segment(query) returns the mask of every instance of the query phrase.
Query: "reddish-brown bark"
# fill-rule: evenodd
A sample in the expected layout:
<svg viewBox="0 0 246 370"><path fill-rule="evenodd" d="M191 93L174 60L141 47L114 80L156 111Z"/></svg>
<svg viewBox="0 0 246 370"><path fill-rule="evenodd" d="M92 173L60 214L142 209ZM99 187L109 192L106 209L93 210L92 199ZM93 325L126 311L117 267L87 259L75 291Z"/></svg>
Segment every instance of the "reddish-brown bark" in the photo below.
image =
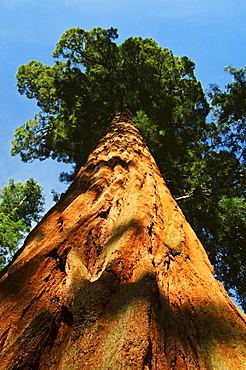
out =
<svg viewBox="0 0 246 370"><path fill-rule="evenodd" d="M104 370L109 369L174 370L193 369L246 369L246 332L245 317L232 302L220 283L214 278L212 269L204 250L176 203L171 196L151 155L138 132L131 122L119 116L115 118L108 133L101 141L64 196L29 235L19 255L3 274L0 286L1 312L0 329L0 369Z"/></svg>

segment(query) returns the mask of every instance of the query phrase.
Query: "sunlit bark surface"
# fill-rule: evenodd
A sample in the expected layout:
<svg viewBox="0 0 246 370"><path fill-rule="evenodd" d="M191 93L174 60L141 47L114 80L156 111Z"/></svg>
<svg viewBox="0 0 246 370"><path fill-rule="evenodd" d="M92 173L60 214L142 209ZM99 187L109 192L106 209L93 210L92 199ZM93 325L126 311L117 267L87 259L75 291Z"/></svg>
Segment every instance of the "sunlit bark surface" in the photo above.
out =
<svg viewBox="0 0 246 370"><path fill-rule="evenodd" d="M67 192L31 233L17 258L3 273L0 286L1 311L0 316L0 369L65 369L101 370L136 369L146 370L185 369L214 369L219 370L246 369L246 332L245 317L234 305L219 282L214 279L212 269L204 250L170 193L149 151L132 122L119 116L114 120L107 134L92 153Z"/></svg>

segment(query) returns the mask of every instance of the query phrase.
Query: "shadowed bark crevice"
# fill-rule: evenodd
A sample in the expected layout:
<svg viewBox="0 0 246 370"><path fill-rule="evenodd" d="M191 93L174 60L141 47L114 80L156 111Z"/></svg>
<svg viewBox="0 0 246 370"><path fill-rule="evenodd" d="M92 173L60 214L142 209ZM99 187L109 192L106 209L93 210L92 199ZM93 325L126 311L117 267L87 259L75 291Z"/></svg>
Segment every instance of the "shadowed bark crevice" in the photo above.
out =
<svg viewBox="0 0 246 370"><path fill-rule="evenodd" d="M69 252L71 249L71 247L67 247L62 249L61 246L58 246L58 248L56 248L50 251L47 255L47 257L49 257L53 258L56 262L56 268L60 270L62 272L66 273L66 264L67 256ZM64 244L68 241L66 240L61 244Z"/></svg>
<svg viewBox="0 0 246 370"><path fill-rule="evenodd" d="M152 345L150 340L149 339L149 344L146 354L144 358L143 367L142 369L145 370L151 370L152 368L151 364L152 360Z"/></svg>

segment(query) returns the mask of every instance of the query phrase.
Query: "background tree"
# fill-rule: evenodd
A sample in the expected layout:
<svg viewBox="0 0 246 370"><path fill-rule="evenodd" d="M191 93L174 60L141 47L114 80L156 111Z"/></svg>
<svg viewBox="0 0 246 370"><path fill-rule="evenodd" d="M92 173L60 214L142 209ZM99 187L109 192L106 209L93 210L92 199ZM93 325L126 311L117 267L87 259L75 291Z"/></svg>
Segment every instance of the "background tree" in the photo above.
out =
<svg viewBox="0 0 246 370"><path fill-rule="evenodd" d="M245 162L246 154L246 128L245 124L246 112L246 68L237 69L233 66L225 67L225 71L232 76L232 80L222 89L216 84L210 86L209 96L212 108L212 117L214 127L218 134L212 138L211 145L211 154L209 155L212 190L211 189L212 201L205 212L207 228L205 227L200 240L205 240L205 245L210 253L210 257L215 266L218 276L222 280L229 291L233 291L244 308L246 310L246 291L243 283L246 277L246 254L245 250L246 236L246 204L245 200L246 178Z"/></svg>
<svg viewBox="0 0 246 370"><path fill-rule="evenodd" d="M41 186L37 184L35 180L29 179L24 182L16 182L12 179L9 179L8 185L4 186L0 191L0 269L11 259L18 248L20 242L31 229L32 222L37 222L40 218L39 213L43 211L44 200L42 194L42 190Z"/></svg>
<svg viewBox="0 0 246 370"><path fill-rule="evenodd" d="M132 112L137 126L144 136L173 195L179 202L185 214L205 246L220 278L225 282L228 289L234 289L241 303L245 306L245 290L242 277L245 277L245 253L241 245L244 240L244 223L241 216L244 211L245 168L242 158L243 143L245 139L242 135L243 125L238 118L239 133L229 119L225 124L225 116L219 118L224 106L222 95L227 103L239 88L229 88L225 94L215 88L211 96L211 106L215 107L215 118L210 123L207 119L209 106L200 82L195 78L195 65L187 56L176 57L169 49L160 47L152 38L131 37L118 46L115 41L118 36L117 30L113 28L106 30L97 27L89 31L78 28L72 28L65 32L57 44L53 54L55 61L54 66L48 66L36 61L32 61L19 67L17 75L17 85L20 93L35 99L40 110L33 119L16 129L11 154L20 154L23 161L51 158L74 164L74 170L72 174L61 173L61 180L68 181L72 179L99 138L104 133L113 114L127 110ZM232 221L223 216L240 203L237 215ZM237 107L231 103L231 112ZM235 229L238 233L235 245ZM241 267L238 274L238 263ZM232 86L237 87L233 81ZM238 141L235 147L234 141Z"/></svg>

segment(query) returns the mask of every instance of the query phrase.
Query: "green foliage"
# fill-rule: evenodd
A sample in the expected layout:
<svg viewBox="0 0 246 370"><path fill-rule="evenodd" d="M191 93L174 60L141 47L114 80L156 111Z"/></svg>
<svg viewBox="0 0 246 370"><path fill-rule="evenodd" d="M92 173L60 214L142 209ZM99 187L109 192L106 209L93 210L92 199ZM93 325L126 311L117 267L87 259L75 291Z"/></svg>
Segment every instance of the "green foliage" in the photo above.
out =
<svg viewBox="0 0 246 370"><path fill-rule="evenodd" d="M212 146L223 153L223 159L218 170L217 176L220 176L220 183L218 183L216 192L220 195L217 202L217 208L216 212L210 212L217 218L215 224L212 230L213 237L210 236L209 250L219 278L223 281L227 289L233 291L236 295L243 308L246 310L246 291L244 282L246 277L246 255L245 251L246 237L246 204L245 200L246 178L245 160L246 154L246 67L238 69L232 66L225 67L225 71L232 76L232 80L226 85L224 91L216 85L211 85L209 95L211 102L213 117L213 124L218 134L212 139Z"/></svg>
<svg viewBox="0 0 246 370"><path fill-rule="evenodd" d="M78 28L72 28L65 32L57 44L53 54L55 61L53 66L48 66L36 61L32 61L19 67L17 75L17 84L19 92L31 99L36 99L39 111L34 118L16 129L12 147L12 155L20 154L23 161L40 160L50 157L59 161L74 163L74 173L78 170L103 133L114 114L128 110L133 114L136 125L140 130L153 153L156 160L174 197L178 200L185 214L203 243L215 267L217 276L223 280L228 289L234 289L246 306L246 290L243 283L246 273L244 267L237 268L245 265L245 252L242 244L245 240L245 220L243 216L245 196L245 112L246 86L245 69L226 68L233 78L223 92L217 85L212 86L209 94L211 106L210 108L200 83L195 76L195 64L186 56L181 57L175 56L169 49L160 47L152 38L130 37L118 46L115 41L118 37L117 30L113 28L107 29L95 28L89 31ZM61 180L70 181L74 175L62 173ZM207 117L211 108L214 120L208 122Z"/></svg>
<svg viewBox="0 0 246 370"><path fill-rule="evenodd" d="M245 303L246 299L245 284L244 285L246 270L246 256L245 252L246 236L246 205L245 198L234 197L230 198L223 196L218 203L218 213L217 217L218 229L219 230L217 239L219 244L215 250L217 252L215 255L215 262L218 274L224 283L225 287L233 293L241 304L245 311L246 306Z"/></svg>
<svg viewBox="0 0 246 370"><path fill-rule="evenodd" d="M214 266L217 275L223 282L228 290L235 292L244 309L245 307L245 286L243 282L246 274L245 268L246 258L245 250L246 236L246 224L245 219L246 215L245 190L246 186L245 179L246 172L239 159L232 153L226 150L222 150L218 153L212 152L207 154L204 158L202 165L201 176L196 179L197 186L193 191L192 196L180 200L180 204L189 220L209 254L210 259Z"/></svg>
<svg viewBox="0 0 246 370"><path fill-rule="evenodd" d="M208 112L208 106L201 86L194 75L194 63L186 57L175 57L170 50L159 47L156 41L149 38L131 37L118 46L114 41L118 36L116 29L104 30L98 27L90 31L85 31L79 28L73 28L63 34L54 51L55 64L51 67L34 61L19 67L17 75L17 84L19 92L30 98L35 98L40 111L33 119L16 129L11 154L20 154L23 161L28 161L38 158L42 160L49 157L65 162L75 163L77 170L81 165L108 125L109 119L114 114L128 109L135 115L142 110L150 120L155 123L159 144L166 149L160 155L160 164L165 172L173 158L183 156L184 147L192 151L195 144L186 144L204 141L206 128L205 118Z"/></svg>
<svg viewBox="0 0 246 370"><path fill-rule="evenodd" d="M228 198L224 196L220 199L219 204L219 206L223 212L222 217L222 221L225 225L225 229L229 229L226 225L230 222L232 225L233 223L236 229L237 227L237 220L239 220L244 223L246 223L246 204L244 199L242 198L236 197L232 198Z"/></svg>
<svg viewBox="0 0 246 370"><path fill-rule="evenodd" d="M18 248L20 242L31 228L32 222L37 222L40 218L39 214L43 209L44 200L42 196L42 189L33 179L29 179L24 182L16 182L12 179L10 179L7 186L4 186L0 191L0 268L2 268L11 258Z"/></svg>
<svg viewBox="0 0 246 370"><path fill-rule="evenodd" d="M141 110L136 112L136 116L132 118L135 124L135 125L141 133L147 142L150 148L151 147L155 147L159 143L158 138L159 135L164 135L164 130L158 132L158 128L147 115L144 111Z"/></svg>
<svg viewBox="0 0 246 370"><path fill-rule="evenodd" d="M245 164L246 156L246 148L245 144L246 138L246 67L238 69L232 66L224 68L226 72L233 76L232 81L225 86L225 91L221 90L217 85L211 85L209 94L213 108L214 120L219 130L220 134L218 138L217 144L228 147L231 151L236 152Z"/></svg>

